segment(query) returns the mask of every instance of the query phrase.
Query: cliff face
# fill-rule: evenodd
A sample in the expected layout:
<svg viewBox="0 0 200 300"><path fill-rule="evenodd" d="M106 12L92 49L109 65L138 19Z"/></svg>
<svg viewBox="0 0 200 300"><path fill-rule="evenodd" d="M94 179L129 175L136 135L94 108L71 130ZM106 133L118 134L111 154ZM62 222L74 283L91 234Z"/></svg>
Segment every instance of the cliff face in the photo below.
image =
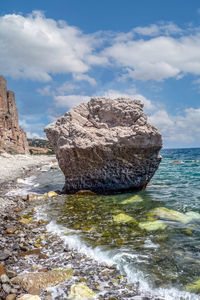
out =
<svg viewBox="0 0 200 300"><path fill-rule="evenodd" d="M7 90L7 82L3 76L0 76L0 147L4 150L13 153L29 154L28 144L25 132L19 125L18 120L18 112L15 101L15 96L13 92Z"/></svg>

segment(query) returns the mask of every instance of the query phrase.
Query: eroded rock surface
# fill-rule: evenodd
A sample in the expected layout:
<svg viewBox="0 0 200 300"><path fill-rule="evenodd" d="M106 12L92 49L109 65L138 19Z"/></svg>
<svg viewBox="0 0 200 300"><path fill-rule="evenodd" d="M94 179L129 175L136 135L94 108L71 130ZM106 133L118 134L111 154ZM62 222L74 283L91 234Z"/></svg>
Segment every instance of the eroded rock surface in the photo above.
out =
<svg viewBox="0 0 200 300"><path fill-rule="evenodd" d="M7 90L7 84L6 79L2 76L0 76L0 146L1 150L4 150L12 153L13 154L19 153L24 154L28 154L29 152L28 144L25 132L19 125L18 120L18 111L15 102L15 94L11 91Z"/></svg>
<svg viewBox="0 0 200 300"><path fill-rule="evenodd" d="M106 192L128 190L138 190L145 188L157 169L161 160L159 152L162 146L162 140L161 135L156 128L147 122L147 118L143 111L143 104L137 100L122 98L115 99L99 98L91 98L90 102L81 104L68 112L62 117L45 128L46 135L53 146L61 169L65 176L65 184L63 191L67 193L71 193L80 190L90 190L96 192Z"/></svg>

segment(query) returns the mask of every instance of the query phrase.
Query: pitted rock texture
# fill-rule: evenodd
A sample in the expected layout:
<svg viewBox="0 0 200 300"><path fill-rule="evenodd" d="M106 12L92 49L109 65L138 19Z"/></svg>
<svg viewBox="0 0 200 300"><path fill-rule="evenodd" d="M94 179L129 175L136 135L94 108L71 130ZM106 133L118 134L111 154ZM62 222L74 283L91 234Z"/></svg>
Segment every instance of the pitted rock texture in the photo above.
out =
<svg viewBox="0 0 200 300"><path fill-rule="evenodd" d="M19 125L18 120L18 111L15 102L15 96L13 92L7 90L7 84L6 79L2 76L0 76L0 149L10 152L14 154L18 153L25 154L29 154L28 144L25 132Z"/></svg>
<svg viewBox="0 0 200 300"><path fill-rule="evenodd" d="M159 165L161 158L159 151L162 146L162 140L161 135L157 129L147 122L147 118L143 111L143 104L137 100L122 98L115 99L99 98L91 98L90 102L81 104L68 112L62 117L55 122L47 126L45 130L47 137L53 146L61 169L65 176L65 185L62 192L71 193L81 190L90 190L101 193L108 192L128 190L140 190L146 187Z"/></svg>

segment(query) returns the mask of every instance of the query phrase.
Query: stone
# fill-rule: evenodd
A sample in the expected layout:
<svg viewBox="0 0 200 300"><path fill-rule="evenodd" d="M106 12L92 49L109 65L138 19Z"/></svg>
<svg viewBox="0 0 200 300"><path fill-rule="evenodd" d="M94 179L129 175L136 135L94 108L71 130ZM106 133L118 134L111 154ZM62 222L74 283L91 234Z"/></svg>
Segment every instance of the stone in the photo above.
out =
<svg viewBox="0 0 200 300"><path fill-rule="evenodd" d="M129 190L140 190L145 188L157 169L161 160L159 152L162 146L162 140L161 135L157 129L147 122L147 118L143 111L143 105L140 101L124 98L113 99L103 98L92 98L89 102L81 104L68 112L62 117L45 128L46 135L53 147L57 157L59 165L65 176L65 184L63 188L63 193L74 193L80 190L90 190L98 193Z"/></svg>
<svg viewBox="0 0 200 300"><path fill-rule="evenodd" d="M54 197L58 195L56 192L52 191L51 191L49 192L48 193L48 197Z"/></svg>
<svg viewBox="0 0 200 300"><path fill-rule="evenodd" d="M120 204L127 204L131 203L142 202L143 200L139 195L135 195L135 196L129 198L122 201Z"/></svg>
<svg viewBox="0 0 200 300"><path fill-rule="evenodd" d="M28 142L24 130L19 126L18 117L18 112L15 101L15 96L13 92L7 90L7 84L6 79L2 76L0 76L0 145L3 150L12 154L16 154L18 153L25 154L29 154Z"/></svg>
<svg viewBox="0 0 200 300"><path fill-rule="evenodd" d="M11 286L8 284L4 283L3 285L2 283L2 287L6 294L9 294L11 290Z"/></svg>
<svg viewBox="0 0 200 300"><path fill-rule="evenodd" d="M0 277L5 274L6 274L5 268L3 264L0 264Z"/></svg>
<svg viewBox="0 0 200 300"><path fill-rule="evenodd" d="M29 294L26 294L21 297L16 300L40 300L42 299L38 296Z"/></svg>
<svg viewBox="0 0 200 300"><path fill-rule="evenodd" d="M127 215L122 213L119 214L114 216L113 217L114 222L118 223L122 223L135 222L135 219L134 221L133 217Z"/></svg>
<svg viewBox="0 0 200 300"><path fill-rule="evenodd" d="M80 283L79 284L75 284L71 286L69 297L69 298L74 299L95 299L96 294L89 288L84 284Z"/></svg>
<svg viewBox="0 0 200 300"><path fill-rule="evenodd" d="M185 214L174 210L168 209L164 207L158 207L148 212L147 216L154 216L158 217L162 219L166 219L179 222L186 224L192 222L190 221L199 220L200 218L200 214L192 211L185 213Z"/></svg>
<svg viewBox="0 0 200 300"><path fill-rule="evenodd" d="M150 221L144 222L140 222L138 225L142 230L151 231L163 230L167 227L162 221L158 220L154 221Z"/></svg>
<svg viewBox="0 0 200 300"><path fill-rule="evenodd" d="M16 230L15 228L11 227L10 227L6 229L6 233L9 234L14 234Z"/></svg>
<svg viewBox="0 0 200 300"><path fill-rule="evenodd" d="M28 194L27 196L27 200L31 201L44 200L44 198L45 198L43 194Z"/></svg>
<svg viewBox="0 0 200 300"><path fill-rule="evenodd" d="M11 279L11 283L18 284L27 292L31 289L37 287L37 289L43 290L47 288L48 287L54 286L62 282L67 279L71 278L73 273L72 269L67 269L65 270L55 270L47 272L29 273L24 273L26 274L19 275Z"/></svg>
<svg viewBox="0 0 200 300"><path fill-rule="evenodd" d="M6 283L10 281L7 275L6 274L2 274L0 278L0 279L2 283Z"/></svg>
<svg viewBox="0 0 200 300"><path fill-rule="evenodd" d="M1 251L0 252L0 262L2 260L6 260L10 255L11 254Z"/></svg>
<svg viewBox="0 0 200 300"><path fill-rule="evenodd" d="M6 299L7 300L15 300L16 298L16 294L11 294L7 296Z"/></svg>

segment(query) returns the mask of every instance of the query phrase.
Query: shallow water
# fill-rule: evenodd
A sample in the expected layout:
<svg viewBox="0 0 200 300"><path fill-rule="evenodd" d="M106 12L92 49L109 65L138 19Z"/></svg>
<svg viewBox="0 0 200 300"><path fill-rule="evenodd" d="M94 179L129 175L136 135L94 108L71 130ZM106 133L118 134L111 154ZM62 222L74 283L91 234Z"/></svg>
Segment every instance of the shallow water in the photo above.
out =
<svg viewBox="0 0 200 300"><path fill-rule="evenodd" d="M105 196L76 196L70 195L57 197L52 201L40 207L40 212L45 213L51 222L48 230L53 230L61 234L67 243L92 256L116 263L122 274L126 274L131 282L140 281L141 289L147 289L171 299L199 299L199 295L194 295L184 292L190 289L189 284L200 278L200 214L200 187L199 183L200 177L200 149L172 149L170 150L162 150L163 159L157 172L145 191ZM41 175L36 180L39 184L34 191L42 192L49 190L61 189L64 179L60 171L51 170ZM159 207L163 207L183 213L180 218L153 215L152 210ZM140 223L154 222L161 219L162 228L155 230L145 230ZM117 222L116 217L121 214L131 217L129 221ZM187 212L197 212L188 217ZM170 162L177 161L182 163L175 164Z"/></svg>

